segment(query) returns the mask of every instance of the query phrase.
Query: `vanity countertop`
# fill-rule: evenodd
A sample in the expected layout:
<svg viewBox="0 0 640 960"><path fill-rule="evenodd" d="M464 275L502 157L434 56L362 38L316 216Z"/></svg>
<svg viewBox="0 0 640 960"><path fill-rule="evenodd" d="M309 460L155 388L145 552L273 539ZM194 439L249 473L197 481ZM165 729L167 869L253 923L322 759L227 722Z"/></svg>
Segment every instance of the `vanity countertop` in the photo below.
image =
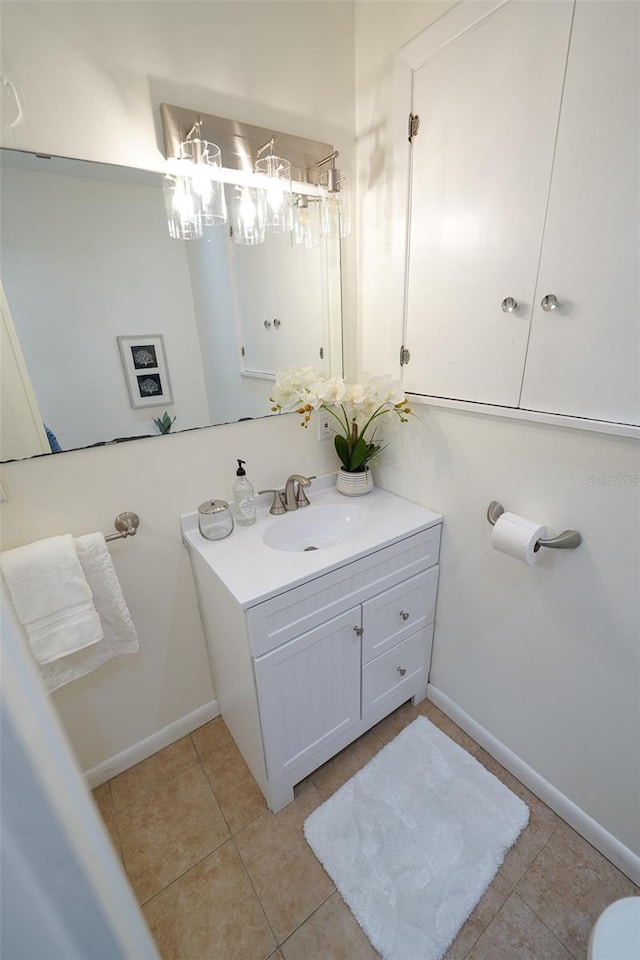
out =
<svg viewBox="0 0 640 960"><path fill-rule="evenodd" d="M377 487L369 494L356 498L346 497L336 491L334 474L316 479L307 492L312 505L304 508L304 514L322 506L352 504L367 512L366 523L349 540L308 552L275 549L264 544L263 535L274 525L282 525L293 521L300 511L278 516L269 514L270 496L257 498L257 523L247 527L237 526L227 539L212 541L203 538L198 529L198 513L194 512L181 517L182 536L186 546L196 551L207 563L242 607L248 608L296 586L441 522L441 515Z"/></svg>

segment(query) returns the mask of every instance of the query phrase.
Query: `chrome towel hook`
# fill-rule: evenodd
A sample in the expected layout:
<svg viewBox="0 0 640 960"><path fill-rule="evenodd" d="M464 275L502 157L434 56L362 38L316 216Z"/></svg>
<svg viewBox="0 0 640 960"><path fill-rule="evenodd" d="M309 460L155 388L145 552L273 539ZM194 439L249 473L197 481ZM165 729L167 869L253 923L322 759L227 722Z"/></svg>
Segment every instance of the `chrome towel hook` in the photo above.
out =
<svg viewBox="0 0 640 960"><path fill-rule="evenodd" d="M537 543L536 547L545 547L557 549L575 549L582 543L582 537L580 533L574 530L566 530L552 538L540 539ZM494 526L499 517L505 512L503 507L498 501L491 501L487 510L487 518L489 523Z"/></svg>

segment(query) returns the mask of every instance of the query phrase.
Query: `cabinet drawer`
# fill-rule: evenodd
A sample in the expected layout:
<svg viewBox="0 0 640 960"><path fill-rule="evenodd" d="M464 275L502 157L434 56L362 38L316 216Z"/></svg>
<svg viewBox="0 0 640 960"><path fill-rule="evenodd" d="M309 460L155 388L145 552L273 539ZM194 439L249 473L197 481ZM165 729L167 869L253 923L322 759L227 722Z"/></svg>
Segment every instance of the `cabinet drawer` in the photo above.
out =
<svg viewBox="0 0 640 960"><path fill-rule="evenodd" d="M363 718L378 708L386 699L395 699L398 704L402 702L402 690L413 687L418 676L422 673L426 685L433 633L432 624L398 644L381 656L365 665L362 672L362 714Z"/></svg>
<svg viewBox="0 0 640 960"><path fill-rule="evenodd" d="M437 565L387 590L363 604L363 634L362 663L366 664L434 620L439 567Z"/></svg>
<svg viewBox="0 0 640 960"><path fill-rule="evenodd" d="M439 555L441 524L429 528L365 556L261 603L247 610L247 620L252 656L258 657L357 604L437 563Z"/></svg>

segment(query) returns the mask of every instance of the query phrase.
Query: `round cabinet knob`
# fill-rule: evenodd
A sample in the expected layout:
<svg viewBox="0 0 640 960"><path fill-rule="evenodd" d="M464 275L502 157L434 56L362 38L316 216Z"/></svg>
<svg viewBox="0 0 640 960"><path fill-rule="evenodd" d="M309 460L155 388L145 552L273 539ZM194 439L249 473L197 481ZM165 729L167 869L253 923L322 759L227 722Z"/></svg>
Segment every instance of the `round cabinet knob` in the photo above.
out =
<svg viewBox="0 0 640 960"><path fill-rule="evenodd" d="M507 314L511 314L515 312L518 306L517 301L511 297L507 297L502 301L501 306L502 311Z"/></svg>
<svg viewBox="0 0 640 960"><path fill-rule="evenodd" d="M400 614L399 614L403 621L404 621L408 620L410 615L409 612L401 611L400 610Z"/></svg>
<svg viewBox="0 0 640 960"><path fill-rule="evenodd" d="M541 306L543 311L548 312L552 312L556 310L558 306L558 301L556 296L552 294L548 294L543 297L541 301Z"/></svg>
<svg viewBox="0 0 640 960"><path fill-rule="evenodd" d="M354 626L353 629L356 636L360 637L362 636L364 632L364 628L363 628L359 626Z"/></svg>
<svg viewBox="0 0 640 960"><path fill-rule="evenodd" d="M397 668L397 672L399 672L400 676L403 677L405 676L406 672L406 668L398 667Z"/></svg>
<svg viewBox="0 0 640 960"><path fill-rule="evenodd" d="M272 326L271 321L267 320L265 320L264 323L264 327L268 329L269 328Z"/></svg>
<svg viewBox="0 0 640 960"><path fill-rule="evenodd" d="M275 328L279 328L281 326L281 322L279 319L275 318L273 321L273 324Z"/></svg>

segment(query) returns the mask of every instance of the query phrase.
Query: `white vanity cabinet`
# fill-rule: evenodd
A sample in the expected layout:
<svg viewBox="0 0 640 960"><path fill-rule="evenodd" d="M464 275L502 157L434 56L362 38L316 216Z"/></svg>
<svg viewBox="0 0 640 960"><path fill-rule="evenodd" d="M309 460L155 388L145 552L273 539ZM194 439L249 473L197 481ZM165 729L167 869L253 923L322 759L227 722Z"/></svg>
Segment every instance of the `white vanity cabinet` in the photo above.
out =
<svg viewBox="0 0 640 960"><path fill-rule="evenodd" d="M215 546L202 542L196 530L184 535L190 553L220 711L274 813L293 799L293 786L409 698L420 702L426 695L436 605L441 518L380 490L369 496L406 503L411 510L431 517L430 526L337 564L321 572L332 551L308 561L318 565L317 576L241 605L216 571ZM258 539L254 529L245 528L246 550ZM265 557L277 566L280 555L270 550ZM291 563L291 554L280 562Z"/></svg>
<svg viewBox="0 0 640 960"><path fill-rule="evenodd" d="M420 118L420 129L412 144L412 188L406 343L412 357L404 370L404 388L417 394L632 425L640 422L638 258L638 171L639 167L638 4L558 0L553 3L462 3L412 43L414 111Z"/></svg>

